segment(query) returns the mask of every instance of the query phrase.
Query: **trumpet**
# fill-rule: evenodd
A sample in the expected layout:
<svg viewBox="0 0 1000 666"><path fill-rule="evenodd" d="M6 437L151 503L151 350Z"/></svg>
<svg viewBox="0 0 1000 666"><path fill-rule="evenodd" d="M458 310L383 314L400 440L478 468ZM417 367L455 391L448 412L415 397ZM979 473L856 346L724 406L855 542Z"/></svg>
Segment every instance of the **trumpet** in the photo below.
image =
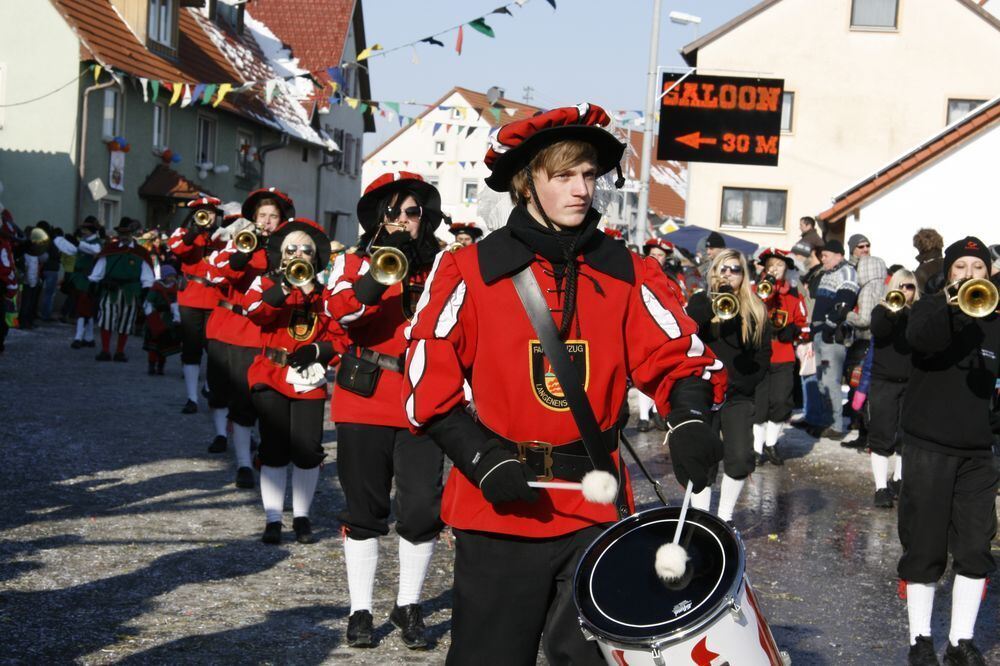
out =
<svg viewBox="0 0 1000 666"><path fill-rule="evenodd" d="M903 309L907 304L906 296L902 290L891 290L885 295L884 304L890 312L897 313Z"/></svg>
<svg viewBox="0 0 1000 666"><path fill-rule="evenodd" d="M30 233L29 240L32 246L39 248L47 247L51 240L48 234L43 229L36 227Z"/></svg>
<svg viewBox="0 0 1000 666"><path fill-rule="evenodd" d="M756 293L761 299L766 300L770 298L774 290L774 283L767 279L762 279L756 286Z"/></svg>
<svg viewBox="0 0 1000 666"><path fill-rule="evenodd" d="M449 253L453 253L463 248L465 246L460 242L454 242L446 246L445 251Z"/></svg>
<svg viewBox="0 0 1000 666"><path fill-rule="evenodd" d="M389 286L393 285L403 280L409 271L408 261L403 252L396 248L388 246L370 248L375 250L370 259L370 269L372 276L378 283Z"/></svg>
<svg viewBox="0 0 1000 666"><path fill-rule="evenodd" d="M997 288L990 280L982 278L957 280L946 287L947 303L956 306L969 317L977 318L985 317L995 312L1000 302L1000 295Z"/></svg>
<svg viewBox="0 0 1000 666"><path fill-rule="evenodd" d="M254 231L247 229L236 234L234 238L234 245L237 250L242 253L251 253L255 251L259 244L258 236Z"/></svg>
<svg viewBox="0 0 1000 666"><path fill-rule="evenodd" d="M715 317L722 321L726 321L734 318L739 315L740 311L739 302L737 298L733 293L727 292L710 292L709 295L712 300L712 310Z"/></svg>
<svg viewBox="0 0 1000 666"><path fill-rule="evenodd" d="M214 221L214 216L208 211L204 209L198 209L193 216L194 224L200 227L209 227Z"/></svg>
<svg viewBox="0 0 1000 666"><path fill-rule="evenodd" d="M288 262L284 268L284 277L292 286L300 288L312 282L315 276L315 270L311 262L300 258L296 258Z"/></svg>

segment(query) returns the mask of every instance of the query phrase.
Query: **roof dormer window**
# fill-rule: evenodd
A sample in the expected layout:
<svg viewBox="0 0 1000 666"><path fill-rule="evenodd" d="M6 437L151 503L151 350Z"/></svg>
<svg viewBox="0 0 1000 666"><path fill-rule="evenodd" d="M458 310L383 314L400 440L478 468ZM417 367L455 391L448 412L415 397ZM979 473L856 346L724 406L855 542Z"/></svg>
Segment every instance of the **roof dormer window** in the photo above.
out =
<svg viewBox="0 0 1000 666"><path fill-rule="evenodd" d="M177 17L178 5L177 0L149 0L148 9L148 38L150 42L172 49L176 49L177 39Z"/></svg>

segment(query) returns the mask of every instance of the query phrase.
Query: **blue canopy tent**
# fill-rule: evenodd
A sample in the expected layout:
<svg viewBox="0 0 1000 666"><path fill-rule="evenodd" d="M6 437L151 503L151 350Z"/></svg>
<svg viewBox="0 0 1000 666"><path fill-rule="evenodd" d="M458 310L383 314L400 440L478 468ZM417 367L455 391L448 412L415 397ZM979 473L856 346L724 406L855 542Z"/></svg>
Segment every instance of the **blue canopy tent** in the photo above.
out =
<svg viewBox="0 0 1000 666"><path fill-rule="evenodd" d="M676 246L684 248L693 254L704 247L705 238L713 231L696 225L687 225L662 237L671 242ZM726 247L736 249L749 257L759 248L757 244L717 231L725 239Z"/></svg>

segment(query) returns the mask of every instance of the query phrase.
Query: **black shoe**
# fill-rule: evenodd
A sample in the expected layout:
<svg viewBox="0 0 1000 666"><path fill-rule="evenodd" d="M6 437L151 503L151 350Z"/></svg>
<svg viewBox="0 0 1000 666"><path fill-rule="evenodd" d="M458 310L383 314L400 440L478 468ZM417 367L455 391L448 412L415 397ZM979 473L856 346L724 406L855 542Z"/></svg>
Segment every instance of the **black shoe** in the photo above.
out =
<svg viewBox="0 0 1000 666"><path fill-rule="evenodd" d="M958 646L953 646L949 644L944 654L944 658L943 663L947 666L986 666L986 663L981 653L971 639L963 639L958 641Z"/></svg>
<svg viewBox="0 0 1000 666"><path fill-rule="evenodd" d="M874 497L874 506L880 508L893 508L893 498L891 490L888 488L881 488L876 490Z"/></svg>
<svg viewBox="0 0 1000 666"><path fill-rule="evenodd" d="M128 362L128 358L124 352L116 352L113 357L113 362Z"/></svg>
<svg viewBox="0 0 1000 666"><path fill-rule="evenodd" d="M854 439L846 441L841 441L840 445L845 448L855 449L863 452L868 446L866 437L860 436Z"/></svg>
<svg viewBox="0 0 1000 666"><path fill-rule="evenodd" d="M370 611L366 610L360 610L351 614L348 621L348 626L346 636L347 642L350 647L363 648L371 648L375 646L373 633L373 620Z"/></svg>
<svg viewBox="0 0 1000 666"><path fill-rule="evenodd" d="M218 434L213 440L207 450L210 453L224 453L227 449L227 437Z"/></svg>
<svg viewBox="0 0 1000 666"><path fill-rule="evenodd" d="M754 457L755 463L755 468L759 468L763 466L767 462L767 458L763 454L759 454L755 453Z"/></svg>
<svg viewBox="0 0 1000 666"><path fill-rule="evenodd" d="M652 427L648 420L640 419L638 422L637 427L638 431L644 433L650 431Z"/></svg>
<svg viewBox="0 0 1000 666"><path fill-rule="evenodd" d="M833 427L829 427L820 432L820 437L830 439L834 441L842 441L847 434L844 432L838 431L832 428Z"/></svg>
<svg viewBox="0 0 1000 666"><path fill-rule="evenodd" d="M83 344L85 347L92 348L96 347L96 341L92 340L88 341L84 341Z"/></svg>
<svg viewBox="0 0 1000 666"><path fill-rule="evenodd" d="M421 609L419 604L411 604L401 607L395 605L389 617L391 623L401 630L401 638L405 646L412 649L423 649L429 645L425 635L426 631L423 621Z"/></svg>
<svg viewBox="0 0 1000 666"><path fill-rule="evenodd" d="M281 544L281 536L282 524L279 520L274 522L270 522L266 524L261 541L268 544Z"/></svg>
<svg viewBox="0 0 1000 666"><path fill-rule="evenodd" d="M95 356L95 360L102 362L111 361L111 356L109 352L101 351Z"/></svg>
<svg viewBox="0 0 1000 666"><path fill-rule="evenodd" d="M908 662L909 666L938 666L940 662L938 660L930 637L922 636L918 636L908 652Z"/></svg>
<svg viewBox="0 0 1000 666"><path fill-rule="evenodd" d="M651 414L650 417L653 426L659 430L664 431L667 429L666 424L662 417L654 410Z"/></svg>
<svg viewBox="0 0 1000 666"><path fill-rule="evenodd" d="M775 446L765 446L763 450L766 458L772 465L780 466L784 464L783 458L779 455Z"/></svg>
<svg viewBox="0 0 1000 666"><path fill-rule="evenodd" d="M902 478L897 480L891 480L888 482L888 486L894 497L898 499L900 495L902 486Z"/></svg>
<svg viewBox="0 0 1000 666"><path fill-rule="evenodd" d="M148 375L152 376L156 374L156 366L155 362L150 362L148 365Z"/></svg>
<svg viewBox="0 0 1000 666"><path fill-rule="evenodd" d="M237 488L250 489L255 488L255 478L252 469L248 467L240 467L237 471L235 483Z"/></svg>
<svg viewBox="0 0 1000 666"><path fill-rule="evenodd" d="M70 347L73 349L79 349L83 347L84 345L83 341L74 339L71 343Z"/></svg>
<svg viewBox="0 0 1000 666"><path fill-rule="evenodd" d="M295 517L293 520L293 529L296 535L296 541L301 544L310 544L315 543L316 539L312 531L309 517Z"/></svg>
<svg viewBox="0 0 1000 666"><path fill-rule="evenodd" d="M188 400L182 408L181 411L182 414L193 414L198 412L198 405L194 401Z"/></svg>

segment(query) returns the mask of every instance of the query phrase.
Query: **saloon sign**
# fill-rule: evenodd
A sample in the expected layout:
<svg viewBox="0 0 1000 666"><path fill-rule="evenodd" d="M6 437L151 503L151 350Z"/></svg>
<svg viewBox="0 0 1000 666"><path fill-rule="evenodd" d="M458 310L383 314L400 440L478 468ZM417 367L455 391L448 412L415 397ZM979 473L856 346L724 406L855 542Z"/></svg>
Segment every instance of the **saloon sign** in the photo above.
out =
<svg viewBox="0 0 1000 666"><path fill-rule="evenodd" d="M778 162L784 80L711 76L689 76L675 86L681 74L664 74L661 92L674 87L661 98L657 159L670 160L776 166Z"/></svg>

